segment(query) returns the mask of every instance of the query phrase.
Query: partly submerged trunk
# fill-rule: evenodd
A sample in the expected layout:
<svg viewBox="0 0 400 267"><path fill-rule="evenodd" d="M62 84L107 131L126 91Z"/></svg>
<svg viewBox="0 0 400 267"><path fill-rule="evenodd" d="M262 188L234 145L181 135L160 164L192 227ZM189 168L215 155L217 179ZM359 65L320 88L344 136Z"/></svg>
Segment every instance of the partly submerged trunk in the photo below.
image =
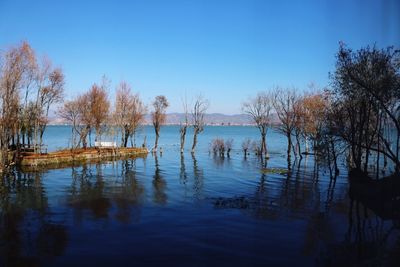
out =
<svg viewBox="0 0 400 267"><path fill-rule="evenodd" d="M334 171L335 177L339 175L339 170L337 162L337 155L334 142L335 141L331 140L331 146L333 159L335 171L335 173Z"/></svg>
<svg viewBox="0 0 400 267"><path fill-rule="evenodd" d="M156 151L157 151L159 136L159 132L160 131L156 130L156 134L155 143L153 150Z"/></svg>
<svg viewBox="0 0 400 267"><path fill-rule="evenodd" d="M266 143L266 131L263 131L261 135L262 135L261 146L261 156L264 156L264 158L268 158L268 153Z"/></svg>
<svg viewBox="0 0 400 267"><path fill-rule="evenodd" d="M298 156L299 154L300 159L302 159L301 148L300 138L298 133L296 133L296 138L297 152Z"/></svg>
<svg viewBox="0 0 400 267"><path fill-rule="evenodd" d="M287 150L287 157L290 158L291 156L291 154L292 142L290 133L288 133L287 136L288 145Z"/></svg>
<svg viewBox="0 0 400 267"><path fill-rule="evenodd" d="M195 151L195 150L197 143L197 136L199 132L198 128L194 128L193 142L192 147L192 153L196 152Z"/></svg>
<svg viewBox="0 0 400 267"><path fill-rule="evenodd" d="M186 136L187 126L185 125L180 128L180 152L183 153L184 151L185 138Z"/></svg>

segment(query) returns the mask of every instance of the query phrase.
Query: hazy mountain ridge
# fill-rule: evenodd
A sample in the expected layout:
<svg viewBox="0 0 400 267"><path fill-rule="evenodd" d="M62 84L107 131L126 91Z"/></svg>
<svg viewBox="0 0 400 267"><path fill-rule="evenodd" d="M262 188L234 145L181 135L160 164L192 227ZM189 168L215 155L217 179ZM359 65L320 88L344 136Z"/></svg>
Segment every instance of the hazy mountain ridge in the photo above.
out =
<svg viewBox="0 0 400 267"><path fill-rule="evenodd" d="M249 115L245 114L236 114L230 115L219 113L210 113L205 115L205 121L207 125L252 125L254 124L252 120ZM167 115L166 124L171 125L178 125L184 121L185 113L168 113ZM53 117L49 119L49 125L62 125L69 124L61 118L57 117ZM145 124L151 124L151 115L147 114L145 117ZM274 124L278 121L276 114L272 114L272 120ZM189 122L191 118L191 114L189 114Z"/></svg>
<svg viewBox="0 0 400 267"><path fill-rule="evenodd" d="M248 115L244 114L239 114L229 115L218 113L212 113L208 114L205 114L205 121L207 125L245 125L252 124L251 118ZM185 114L183 113L171 113L167 114L167 124L179 124L184 121L184 118ZM147 123L151 123L151 119L150 115L146 115L146 121ZM191 117L190 113L189 116L189 122L191 118Z"/></svg>

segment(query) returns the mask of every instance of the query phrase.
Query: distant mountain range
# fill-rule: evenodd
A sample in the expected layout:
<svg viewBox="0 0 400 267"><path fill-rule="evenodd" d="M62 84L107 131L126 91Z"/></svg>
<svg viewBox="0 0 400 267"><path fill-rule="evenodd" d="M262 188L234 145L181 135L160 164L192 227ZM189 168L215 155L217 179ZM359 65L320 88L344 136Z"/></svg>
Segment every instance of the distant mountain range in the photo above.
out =
<svg viewBox="0 0 400 267"><path fill-rule="evenodd" d="M250 125L254 124L249 115L243 114L239 114L229 115L218 113L211 113L205 115L205 121L207 125ZM184 113L168 113L167 116L166 124L173 125L178 125L184 121ZM67 123L63 119L54 117L55 118L50 118L50 124L55 125L62 125ZM145 116L145 124L151 124L151 118L150 114ZM273 123L278 122L276 114L272 114L272 119ZM189 118L190 120L190 113Z"/></svg>
<svg viewBox="0 0 400 267"><path fill-rule="evenodd" d="M245 125L252 124L251 118L247 115L243 114L227 115L219 113L212 113L210 114L205 114L205 121L207 125ZM184 121L184 113L171 113L167 114L167 124L175 124L173 125L179 124ZM147 123L151 123L151 119L150 115L146 115L146 121ZM190 119L190 114L189 116L189 121Z"/></svg>

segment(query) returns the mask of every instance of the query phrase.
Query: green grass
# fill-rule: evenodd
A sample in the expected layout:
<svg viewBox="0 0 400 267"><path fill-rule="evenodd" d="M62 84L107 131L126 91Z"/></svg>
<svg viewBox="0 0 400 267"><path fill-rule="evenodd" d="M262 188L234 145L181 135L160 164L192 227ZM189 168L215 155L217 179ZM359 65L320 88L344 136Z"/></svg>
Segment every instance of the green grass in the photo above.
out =
<svg viewBox="0 0 400 267"><path fill-rule="evenodd" d="M261 173L268 174L273 174L286 175L288 174L288 170L283 168L263 168L262 170L261 168Z"/></svg>

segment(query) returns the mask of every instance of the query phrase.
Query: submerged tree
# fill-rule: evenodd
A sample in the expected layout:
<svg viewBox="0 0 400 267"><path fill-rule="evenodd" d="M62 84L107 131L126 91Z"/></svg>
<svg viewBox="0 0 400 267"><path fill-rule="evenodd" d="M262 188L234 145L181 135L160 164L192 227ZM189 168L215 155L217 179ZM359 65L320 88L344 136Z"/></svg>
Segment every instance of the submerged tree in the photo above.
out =
<svg viewBox="0 0 400 267"><path fill-rule="evenodd" d="M310 94L307 94L301 99L300 104L302 107L302 120L303 124L302 127L302 131L303 135L306 140L306 152L308 152L308 140L312 141L314 153L318 148L319 142L321 141L323 128L325 124L326 115L325 117L328 106L327 97L321 92L315 92Z"/></svg>
<svg viewBox="0 0 400 267"><path fill-rule="evenodd" d="M375 47L366 47L354 52L341 43L337 55L336 70L332 77L334 89L330 91L333 97L337 115L340 116L341 125L336 126L340 136L349 146L352 166L359 170L367 171L371 152L376 153L379 159L380 153L393 162L396 173L400 173L400 70L399 62L400 51L389 48L380 50Z"/></svg>
<svg viewBox="0 0 400 267"><path fill-rule="evenodd" d="M266 142L266 138L268 129L271 125L271 113L273 106L273 97L271 94L264 92L259 92L255 98L251 98L246 102L242 103L242 111L249 115L256 125L260 132L261 136L261 141L260 156L268 157Z"/></svg>
<svg viewBox="0 0 400 267"><path fill-rule="evenodd" d="M294 148L292 137L296 128L297 114L295 109L298 102L300 98L295 89L284 89L279 87L274 90L273 96L273 106L280 121L280 124L276 127L279 132L286 136L288 145L287 150L287 155L289 159L291 155L291 150L295 151L295 155L297 154Z"/></svg>
<svg viewBox="0 0 400 267"><path fill-rule="evenodd" d="M232 138L229 139L225 141L225 146L228 158L230 156L230 152L231 152L233 148L233 144L234 142Z"/></svg>
<svg viewBox="0 0 400 267"><path fill-rule="evenodd" d="M184 148L186 135L187 129L189 126L189 122L188 105L186 97L184 101L183 99L183 103L184 115L183 122L180 123L180 152L182 153L184 152Z"/></svg>
<svg viewBox="0 0 400 267"><path fill-rule="evenodd" d="M195 101L192 111L192 117L193 135L192 154L193 152L194 154L197 143L197 135L203 132L205 124L205 118L204 118L206 110L208 109L209 104L208 100L204 99L200 94Z"/></svg>
<svg viewBox="0 0 400 267"><path fill-rule="evenodd" d="M226 149L224 140L221 138L216 138L214 139L213 139L210 145L211 145L211 151L215 154L213 155L218 155L222 157L223 157Z"/></svg>
<svg viewBox="0 0 400 267"><path fill-rule="evenodd" d="M243 140L242 144L241 147L242 145L242 150L244 154L245 159L246 158L249 150L251 147L252 142L250 138L245 138L247 139Z"/></svg>
<svg viewBox="0 0 400 267"><path fill-rule="evenodd" d="M169 104L166 97L162 95L158 95L160 96L157 96L152 104L153 106L153 110L151 114L152 118L152 121L156 135L155 142L153 149L153 151L157 151L158 141L160 134L160 130L162 125L165 123L166 119L166 110L169 105Z"/></svg>

